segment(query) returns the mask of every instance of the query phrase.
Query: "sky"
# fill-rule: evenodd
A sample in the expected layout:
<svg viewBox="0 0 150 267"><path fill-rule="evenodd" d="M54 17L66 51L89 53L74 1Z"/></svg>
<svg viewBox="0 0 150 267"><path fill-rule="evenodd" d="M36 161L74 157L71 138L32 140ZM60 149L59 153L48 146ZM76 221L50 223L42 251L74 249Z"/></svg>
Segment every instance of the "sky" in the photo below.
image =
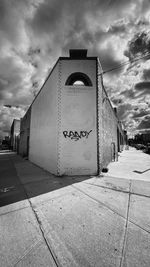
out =
<svg viewBox="0 0 150 267"><path fill-rule="evenodd" d="M102 68L105 73L103 77L105 87L111 100L113 106L117 108L119 117L128 132L129 138L135 134L140 133L150 132L150 0L38 0L0 0L0 136L5 136L9 135L11 125L14 118L18 119L24 116L26 111L32 102L54 64L57 60L59 56L69 56L68 49L79 48L88 49L88 56L99 56Z"/></svg>

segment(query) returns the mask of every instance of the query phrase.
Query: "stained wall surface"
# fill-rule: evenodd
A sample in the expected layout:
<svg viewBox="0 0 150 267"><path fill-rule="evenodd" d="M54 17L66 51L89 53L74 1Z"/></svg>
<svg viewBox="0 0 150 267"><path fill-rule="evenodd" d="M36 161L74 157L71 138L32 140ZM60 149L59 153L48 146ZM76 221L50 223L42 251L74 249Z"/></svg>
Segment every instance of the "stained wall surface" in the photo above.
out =
<svg viewBox="0 0 150 267"><path fill-rule="evenodd" d="M116 154L118 150L117 139L117 125L118 121L116 117L110 102L107 95L105 91L103 89L102 96L102 138L102 142L103 156L101 162L102 162L102 166L105 167L107 166L109 162L114 161L115 161L116 158Z"/></svg>
<svg viewBox="0 0 150 267"><path fill-rule="evenodd" d="M23 156L24 157L28 156L29 152L29 144L30 132L30 128L31 112L31 107L30 107L23 118L21 119L20 128L20 137L19 150L19 154Z"/></svg>
<svg viewBox="0 0 150 267"><path fill-rule="evenodd" d="M59 148L58 155L59 153L58 164L58 171L60 175L82 175L91 174L96 175L98 171L97 152L97 104L96 100L97 96L96 77L96 59L88 59L83 60L61 60L61 74L60 78L61 82L61 85L59 93ZM90 86L76 84L70 85L66 85L67 78L77 72L84 73L91 79L92 85Z"/></svg>
<svg viewBox="0 0 150 267"><path fill-rule="evenodd" d="M97 82L98 86L98 133L99 139L98 137L99 158L99 167L100 171L104 168L106 168L109 162L118 160L118 151L121 151L123 143L123 131L117 115L112 106L106 91L103 84L103 76L98 74L102 73L102 71L101 66L98 64ZM118 130L118 137L117 134L117 128Z"/></svg>
<svg viewBox="0 0 150 267"><path fill-rule="evenodd" d="M42 88L40 92L35 99L32 105L31 119L30 136L30 140L29 159L36 164L53 173L57 175L57 143L58 133L57 128L58 118L57 113L58 115L58 106L57 95L59 80L59 64L60 63L56 64Z"/></svg>

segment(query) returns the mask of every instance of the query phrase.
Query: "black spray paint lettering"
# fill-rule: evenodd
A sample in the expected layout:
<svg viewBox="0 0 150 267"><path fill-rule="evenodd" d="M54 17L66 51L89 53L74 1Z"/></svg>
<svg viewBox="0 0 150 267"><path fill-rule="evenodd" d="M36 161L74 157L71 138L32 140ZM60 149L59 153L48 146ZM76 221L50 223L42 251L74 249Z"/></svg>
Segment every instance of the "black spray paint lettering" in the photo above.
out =
<svg viewBox="0 0 150 267"><path fill-rule="evenodd" d="M91 129L88 133L88 131L79 131L81 132L75 131L63 131L63 134L65 138L70 138L72 140L77 141L82 138L88 138L89 134L93 131Z"/></svg>

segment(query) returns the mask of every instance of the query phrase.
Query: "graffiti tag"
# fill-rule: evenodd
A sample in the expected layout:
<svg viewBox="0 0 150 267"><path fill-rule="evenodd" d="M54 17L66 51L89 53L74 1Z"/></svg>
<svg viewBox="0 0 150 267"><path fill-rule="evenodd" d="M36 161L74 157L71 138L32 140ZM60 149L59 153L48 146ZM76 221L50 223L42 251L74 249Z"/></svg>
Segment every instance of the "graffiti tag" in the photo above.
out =
<svg viewBox="0 0 150 267"><path fill-rule="evenodd" d="M70 138L72 140L77 141L82 138L88 138L89 134L93 131L91 129L88 133L88 131L79 131L81 132L75 131L63 131L63 134L65 138Z"/></svg>

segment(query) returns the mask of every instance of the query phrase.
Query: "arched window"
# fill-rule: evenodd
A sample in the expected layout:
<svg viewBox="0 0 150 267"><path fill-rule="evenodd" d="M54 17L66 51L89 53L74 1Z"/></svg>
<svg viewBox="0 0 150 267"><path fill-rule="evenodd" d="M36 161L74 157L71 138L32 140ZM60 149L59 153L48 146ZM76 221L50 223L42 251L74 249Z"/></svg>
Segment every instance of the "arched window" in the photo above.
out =
<svg viewBox="0 0 150 267"><path fill-rule="evenodd" d="M79 85L88 86L92 86L92 83L90 79L86 74L79 72L74 72L76 73L72 73L68 78L65 84L66 85Z"/></svg>

